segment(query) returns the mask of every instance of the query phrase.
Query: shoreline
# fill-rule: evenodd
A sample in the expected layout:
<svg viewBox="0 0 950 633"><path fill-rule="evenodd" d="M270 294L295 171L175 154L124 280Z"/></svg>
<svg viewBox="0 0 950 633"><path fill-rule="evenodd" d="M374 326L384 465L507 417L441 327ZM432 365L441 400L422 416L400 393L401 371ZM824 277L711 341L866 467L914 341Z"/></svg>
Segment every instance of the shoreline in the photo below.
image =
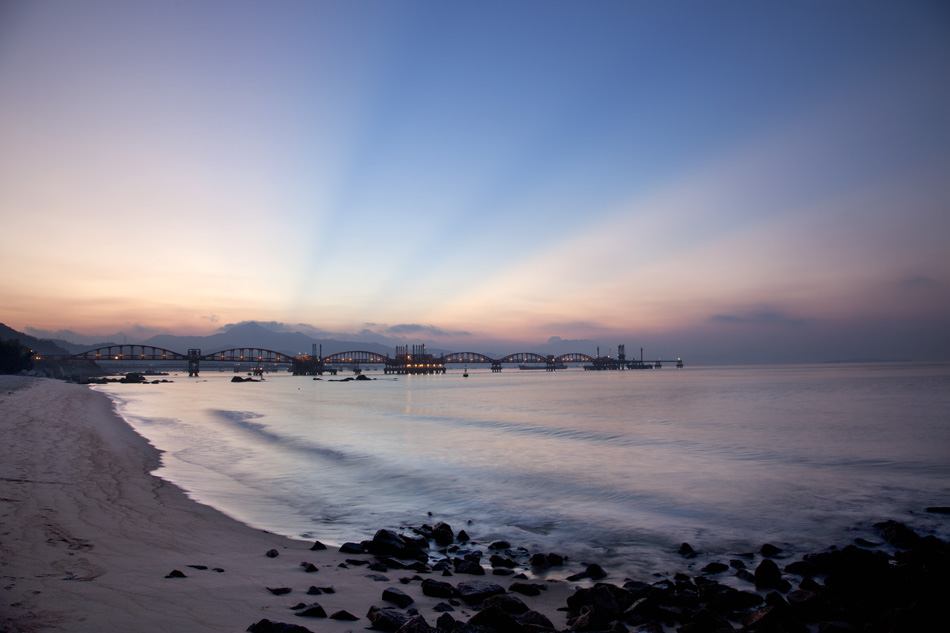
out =
<svg viewBox="0 0 950 633"><path fill-rule="evenodd" d="M885 543L861 543L810 555L797 562L786 553L762 551L724 566L637 580L624 579L574 560L562 569L583 572L572 582L524 577L526 554L507 544L469 543L454 533L449 540L405 534L423 548L442 552L412 566L412 541L381 529L374 540L330 550L312 551L311 543L257 530L189 497L182 489L151 474L160 464L160 452L118 415L108 396L83 386L44 379L0 375L0 633L107 630L138 631L269 631L263 620L340 633L371 627L395 632L405 618L418 614L401 633L431 633L437 622L441 632L464 633L476 625L503 633L539 633L552 630L660 632L677 628L685 631L750 630L808 630L801 620L859 622L877 604L914 624L937 608L950 580L950 545L933 536L911 538L893 526L880 528ZM462 586L493 584L502 592L497 605L461 596ZM861 585L861 596L848 596L844 604L834 585L838 573ZM547 620L517 622L505 609L523 607ZM747 584L741 591L721 583L735 574ZM321 618L299 617L317 601ZM462 571L464 557L475 563L475 571ZM881 590L897 594L896 602L884 599ZM352 615L352 620L332 619L340 611ZM895 529L902 543L884 534Z"/></svg>

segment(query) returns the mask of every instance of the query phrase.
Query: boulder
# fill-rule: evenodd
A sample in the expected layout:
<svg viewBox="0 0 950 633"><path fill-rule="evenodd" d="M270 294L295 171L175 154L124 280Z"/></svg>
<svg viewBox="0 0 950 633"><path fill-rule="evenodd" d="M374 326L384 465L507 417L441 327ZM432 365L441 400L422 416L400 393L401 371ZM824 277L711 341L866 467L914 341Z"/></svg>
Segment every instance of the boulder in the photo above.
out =
<svg viewBox="0 0 950 633"><path fill-rule="evenodd" d="M418 541L412 538L398 534L392 530L382 529L377 531L368 547L369 552L376 555L389 555L405 559L427 560L427 556L424 550L425 538L420 536Z"/></svg>
<svg viewBox="0 0 950 633"><path fill-rule="evenodd" d="M892 520L877 523L873 526L889 544L899 548L910 548L916 546L920 538L914 531L902 523Z"/></svg>
<svg viewBox="0 0 950 633"><path fill-rule="evenodd" d="M509 591L520 593L527 596L538 596L542 590L546 590L547 589L546 585L539 583L534 583L514 582L509 587Z"/></svg>
<svg viewBox="0 0 950 633"><path fill-rule="evenodd" d="M329 618L340 621L356 621L360 618L344 610L340 610L330 615Z"/></svg>
<svg viewBox="0 0 950 633"><path fill-rule="evenodd" d="M456 588L459 596L464 601L469 604L477 604L492 596L505 593L505 589L499 585L484 581L475 580L473 581L466 581L459 583Z"/></svg>
<svg viewBox="0 0 950 633"><path fill-rule="evenodd" d="M400 629L408 621L411 617L393 608L380 608L375 606L371 606L366 616L375 629L392 633Z"/></svg>
<svg viewBox="0 0 950 633"><path fill-rule="evenodd" d="M450 525L443 522L439 522L432 528L432 537L438 545L443 546L449 545L454 541L455 536Z"/></svg>
<svg viewBox="0 0 950 633"><path fill-rule="evenodd" d="M314 633L309 629L299 625L286 623L274 622L267 619L263 619L248 627L246 631L250 633Z"/></svg>
<svg viewBox="0 0 950 633"><path fill-rule="evenodd" d="M468 624L472 626L489 628L500 633L521 633L523 630L523 626L514 616L498 607L493 606L484 608L469 619Z"/></svg>
<svg viewBox="0 0 950 633"><path fill-rule="evenodd" d="M535 630L540 629L554 630L556 628L548 617L534 610L529 610L522 614L516 619L525 627L530 627Z"/></svg>
<svg viewBox="0 0 950 633"><path fill-rule="evenodd" d="M404 608L413 603L414 599L398 588L387 588L382 593L382 600L395 604L400 608Z"/></svg>
<svg viewBox="0 0 950 633"><path fill-rule="evenodd" d="M764 559L755 570L754 577L756 586L760 588L778 588L781 584L782 574L776 563L770 559Z"/></svg>
<svg viewBox="0 0 950 633"><path fill-rule="evenodd" d="M430 597L443 598L452 598L455 594L455 588L449 583L426 578L422 581L421 586L423 594Z"/></svg>
<svg viewBox="0 0 950 633"><path fill-rule="evenodd" d="M492 596L483 601L483 608L493 607L497 607L510 614L515 615L521 615L529 610L528 606L520 599L513 595L505 593Z"/></svg>
<svg viewBox="0 0 950 633"><path fill-rule="evenodd" d="M327 616L326 612L322 606L318 603L315 602L305 606L294 615L302 617L326 618Z"/></svg>
<svg viewBox="0 0 950 633"><path fill-rule="evenodd" d="M419 615L413 616L404 624L398 629L398 633L435 633L435 629L427 623L423 616Z"/></svg>

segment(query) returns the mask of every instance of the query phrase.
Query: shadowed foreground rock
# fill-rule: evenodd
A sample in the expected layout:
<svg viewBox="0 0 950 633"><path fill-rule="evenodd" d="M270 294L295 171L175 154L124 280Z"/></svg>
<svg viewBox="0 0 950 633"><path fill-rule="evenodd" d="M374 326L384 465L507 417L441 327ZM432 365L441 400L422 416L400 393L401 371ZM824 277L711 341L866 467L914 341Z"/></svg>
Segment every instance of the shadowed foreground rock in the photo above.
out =
<svg viewBox="0 0 950 633"><path fill-rule="evenodd" d="M755 633L838 633L842 632L899 633L932 630L933 623L945 620L945 601L950 592L950 544L932 536L921 537L900 522L888 521L874 525L885 542L898 549L892 553L867 541L804 556L786 563L781 549L766 543L757 555L741 554L755 570L752 574L741 561L710 563L692 575L682 573L650 583L630 579L621 584L597 581L610 573L593 564L573 576L594 584L578 587L559 610L566 612L567 631L586 633L658 633L722 633L732 631ZM458 606L461 600L473 614L465 621L443 612L433 628L414 607L411 593L394 588L385 589L381 599L399 608L371 606L366 616L373 629L390 633L548 633L556 630L549 617L532 609L530 599L548 589L544 582L524 582L524 574L506 589L502 585L484 580L468 580L454 584L429 578L402 579L405 585L429 597L444 598ZM380 530L376 539L377 560L389 561L394 548L411 559L426 548L424 543ZM302 633L303 627L262 620L247 630L253 633ZM738 589L721 581L730 568L747 589ZM449 529L426 529L433 539L438 530L447 541ZM537 567L537 557L525 558L524 568ZM452 606L442 602L435 612L453 611ZM695 552L684 544L679 553L689 556ZM479 557L474 553L464 553L473 564Z"/></svg>

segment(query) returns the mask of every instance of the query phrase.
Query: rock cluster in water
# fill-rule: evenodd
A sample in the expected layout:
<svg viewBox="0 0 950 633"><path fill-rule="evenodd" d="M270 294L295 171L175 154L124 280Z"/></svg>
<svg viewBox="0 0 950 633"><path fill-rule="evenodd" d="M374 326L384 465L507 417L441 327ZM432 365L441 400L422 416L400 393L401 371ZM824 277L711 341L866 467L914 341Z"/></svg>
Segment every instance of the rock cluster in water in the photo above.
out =
<svg viewBox="0 0 950 633"><path fill-rule="evenodd" d="M742 554L727 563L711 562L693 577L682 572L652 583L628 579L621 583L604 582L608 571L590 564L567 580L584 581L558 610L566 613L569 632L716 633L735 631L762 633L797 633L894 632L931 630L935 622L943 620L946 599L950 594L950 544L934 536L920 536L901 522L887 521L873 526L895 552L885 552L882 544L857 539L855 544L806 555L799 560L786 562L781 549L766 543L757 554ZM549 633L556 630L549 617L529 608L519 596L536 596L549 587L545 582L529 582L526 574L514 570L564 565L565 558L556 554L530 554L501 540L488 545L491 575L513 577L507 589L495 582L475 578L454 583L418 574L485 576L484 556L463 532L456 536L446 523L412 529L413 536L380 529L370 541L344 544L341 552L374 555L375 562L353 559L343 564L364 565L378 572L403 569L417 573L400 581L405 586L417 586L423 595L444 600L433 609L441 614L433 624L411 606L416 600L405 590L390 586L381 593L383 605L371 605L365 616L373 629L390 633ZM298 624L261 620L246 629L253 633L304 633L310 630ZM354 615L341 611L329 616L317 602L294 607L297 616L356 620ZM749 584L740 590L715 579L728 572ZM451 613L463 603L476 612L464 622ZM685 542L678 551L685 559L697 556L696 551ZM429 551L430 540L443 548L434 557ZM324 547L318 541L312 549Z"/></svg>

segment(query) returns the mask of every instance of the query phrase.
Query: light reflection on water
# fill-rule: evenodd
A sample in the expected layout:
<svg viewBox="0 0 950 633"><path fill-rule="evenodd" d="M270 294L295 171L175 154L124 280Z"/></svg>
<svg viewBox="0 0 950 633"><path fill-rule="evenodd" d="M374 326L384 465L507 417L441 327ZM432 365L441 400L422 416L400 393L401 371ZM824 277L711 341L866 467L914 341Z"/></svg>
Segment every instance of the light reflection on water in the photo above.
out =
<svg viewBox="0 0 950 633"><path fill-rule="evenodd" d="M631 571L667 570L682 563L670 554L685 540L712 554L754 550L767 540L816 549L848 538L847 530L890 517L946 532L946 523L921 512L926 505L950 505L950 365L891 365L699 368L617 372L487 372L392 378L368 371L377 381L338 383L273 373L262 383L230 384L231 374L204 373L200 382L183 375L164 385L110 385L101 389L122 398L121 412L165 454L160 475L181 485L193 496L255 526L293 536L307 535L332 543L368 538L376 529L443 520L485 539L502 537L536 551L559 551L590 560L607 552L622 554Z"/></svg>

